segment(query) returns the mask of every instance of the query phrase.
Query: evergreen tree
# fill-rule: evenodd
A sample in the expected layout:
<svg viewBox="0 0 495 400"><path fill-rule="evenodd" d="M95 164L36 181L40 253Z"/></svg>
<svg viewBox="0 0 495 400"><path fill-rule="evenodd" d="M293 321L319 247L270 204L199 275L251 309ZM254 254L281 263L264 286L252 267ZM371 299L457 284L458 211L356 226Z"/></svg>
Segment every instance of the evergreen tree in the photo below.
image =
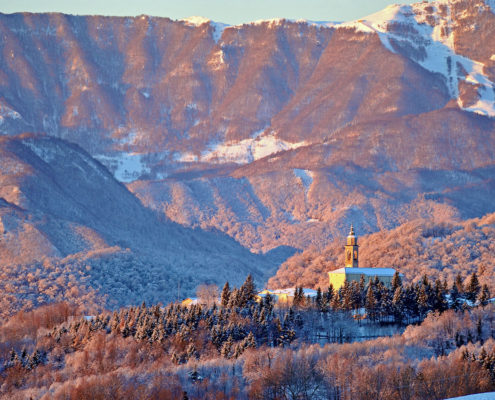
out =
<svg viewBox="0 0 495 400"><path fill-rule="evenodd" d="M434 303L433 308L438 311L441 312L445 311L448 308L446 298L446 294L444 291L444 287L442 283L438 278L435 283L434 296Z"/></svg>
<svg viewBox="0 0 495 400"><path fill-rule="evenodd" d="M458 285L454 282L450 291L450 307L455 310L457 311L461 310L462 307L461 296L458 290Z"/></svg>
<svg viewBox="0 0 495 400"><path fill-rule="evenodd" d="M325 303L330 306L331 303L335 293L334 289L333 284L330 284L327 291L326 291L324 296L325 300Z"/></svg>
<svg viewBox="0 0 495 400"><path fill-rule="evenodd" d="M464 290L463 281L461 276L460 273L458 273L455 279L454 283L455 287L456 285L457 291L461 297L464 293Z"/></svg>
<svg viewBox="0 0 495 400"><path fill-rule="evenodd" d="M374 292L373 287L373 285L369 284L367 292L365 302L365 306L366 312L371 321L375 321L376 317L376 301Z"/></svg>
<svg viewBox="0 0 495 400"><path fill-rule="evenodd" d="M341 303L340 300L340 291L337 291L332 297L331 301L330 306L332 309L332 310L336 311L340 310Z"/></svg>
<svg viewBox="0 0 495 400"><path fill-rule="evenodd" d="M421 319L424 319L427 313L429 307L428 306L429 301L427 291L427 289L424 284L422 284L418 286L418 297L417 295L418 302L418 306Z"/></svg>
<svg viewBox="0 0 495 400"><path fill-rule="evenodd" d="M481 289L478 278L476 272L472 272L474 273L472 274L469 282L466 289L466 298L469 300L474 303L476 300Z"/></svg>
<svg viewBox="0 0 495 400"><path fill-rule="evenodd" d="M266 294L263 299L261 303L261 304L266 310L269 315L272 311L274 306L274 298L272 295L268 294Z"/></svg>
<svg viewBox="0 0 495 400"><path fill-rule="evenodd" d="M392 289L395 294L395 290L400 286L402 286L402 281L400 277L400 275L398 271L396 271L392 279L391 284Z"/></svg>
<svg viewBox="0 0 495 400"><path fill-rule="evenodd" d="M323 308L323 300L322 293L320 287L318 287L317 290L316 298L315 299L316 306L320 312Z"/></svg>
<svg viewBox="0 0 495 400"><path fill-rule="evenodd" d="M192 343L190 343L187 348L186 353L187 358L188 360L193 359L198 359L199 357L199 355L194 344Z"/></svg>
<svg viewBox="0 0 495 400"><path fill-rule="evenodd" d="M490 299L490 293L487 285L485 284L484 284L478 297L479 302L484 308L488 303L488 302Z"/></svg>
<svg viewBox="0 0 495 400"><path fill-rule="evenodd" d="M243 344L244 348L256 348L256 341L254 336L252 332L249 332L248 336L245 338Z"/></svg>
<svg viewBox="0 0 495 400"><path fill-rule="evenodd" d="M229 303L231 292L230 287L228 282L226 282L222 290L221 297L221 303L222 307L227 307Z"/></svg>
<svg viewBox="0 0 495 400"><path fill-rule="evenodd" d="M250 302L254 301L257 293L256 290L255 286L254 281L251 274L249 274L239 291L240 291L241 299L241 304L237 305L240 307L244 307Z"/></svg>
<svg viewBox="0 0 495 400"><path fill-rule="evenodd" d="M232 355L233 346L234 342L232 336L229 336L228 338L223 344L220 352L222 356L226 358L230 358Z"/></svg>
<svg viewBox="0 0 495 400"><path fill-rule="evenodd" d="M404 301L403 297L402 286L400 285L395 289L394 294L392 301L393 312L395 321L401 324L404 318Z"/></svg>
<svg viewBox="0 0 495 400"><path fill-rule="evenodd" d="M350 288L351 296L351 307L356 310L357 309L362 307L363 305L363 300L361 287L361 283L360 283L353 281Z"/></svg>
<svg viewBox="0 0 495 400"><path fill-rule="evenodd" d="M297 308L303 306L304 302L304 292L302 287L298 287L296 286L294 294L293 302L293 306Z"/></svg>
<svg viewBox="0 0 495 400"><path fill-rule="evenodd" d="M365 287L366 285L364 275L361 275L359 283L359 288L362 293L364 293Z"/></svg>

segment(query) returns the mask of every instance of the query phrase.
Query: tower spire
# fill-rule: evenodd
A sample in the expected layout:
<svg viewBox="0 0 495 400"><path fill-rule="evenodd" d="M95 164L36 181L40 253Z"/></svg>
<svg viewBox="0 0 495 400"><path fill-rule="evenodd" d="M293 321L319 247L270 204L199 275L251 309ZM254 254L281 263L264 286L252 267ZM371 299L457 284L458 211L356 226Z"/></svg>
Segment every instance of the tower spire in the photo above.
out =
<svg viewBox="0 0 495 400"><path fill-rule="evenodd" d="M356 238L355 233L352 223L351 226L350 231L347 238L347 242L345 248L345 267L350 268L359 268L358 259L358 251L357 236Z"/></svg>

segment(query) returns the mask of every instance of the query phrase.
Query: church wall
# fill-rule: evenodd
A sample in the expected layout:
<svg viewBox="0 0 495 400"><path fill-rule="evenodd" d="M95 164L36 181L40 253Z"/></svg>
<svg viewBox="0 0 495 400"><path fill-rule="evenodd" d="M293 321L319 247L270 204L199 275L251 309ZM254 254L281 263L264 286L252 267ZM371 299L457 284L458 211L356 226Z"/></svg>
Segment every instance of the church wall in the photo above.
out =
<svg viewBox="0 0 495 400"><path fill-rule="evenodd" d="M346 278L346 274L344 273L337 273L329 272L329 283L333 285L334 290L338 290L342 285L343 287Z"/></svg>

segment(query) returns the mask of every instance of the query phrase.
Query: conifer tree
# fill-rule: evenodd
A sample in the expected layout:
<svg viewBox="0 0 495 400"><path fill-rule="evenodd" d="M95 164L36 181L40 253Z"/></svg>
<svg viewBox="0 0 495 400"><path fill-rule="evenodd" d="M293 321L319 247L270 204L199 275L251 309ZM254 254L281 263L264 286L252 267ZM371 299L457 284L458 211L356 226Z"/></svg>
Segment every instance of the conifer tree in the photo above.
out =
<svg viewBox="0 0 495 400"><path fill-rule="evenodd" d="M252 332L249 332L248 336L244 339L244 344L243 342L244 348L256 348L256 341L254 336Z"/></svg>
<svg viewBox="0 0 495 400"><path fill-rule="evenodd" d="M340 310L340 304L341 306L340 297L340 292L336 292L332 297L331 301L330 306L332 309L332 310L336 311Z"/></svg>
<svg viewBox="0 0 495 400"><path fill-rule="evenodd" d="M398 271L397 270L394 274L393 279L392 277L391 285L393 292L400 286L402 286L402 281L400 277L400 275Z"/></svg>
<svg viewBox="0 0 495 400"><path fill-rule="evenodd" d="M296 286L294 294L293 302L293 306L297 308L302 306L304 302L304 294L303 289L302 287L298 287Z"/></svg>
<svg viewBox="0 0 495 400"><path fill-rule="evenodd" d="M487 285L485 284L484 284L479 295L478 299L480 304L484 307L488 304L488 302L490 299L490 292Z"/></svg>
<svg viewBox="0 0 495 400"><path fill-rule="evenodd" d="M256 294L257 294L255 286L254 281L251 274L250 273L241 287L240 289L241 295L241 299L242 303L239 307L243 307L248 303L254 301L255 299Z"/></svg>
<svg viewBox="0 0 495 400"><path fill-rule="evenodd" d="M370 284L367 291L365 303L365 308L370 320L375 321L376 315L375 313L376 309L376 301L374 292L373 287L374 286Z"/></svg>
<svg viewBox="0 0 495 400"><path fill-rule="evenodd" d="M222 290L221 297L221 303L222 307L226 307L228 306L231 293L230 287L228 282L226 282Z"/></svg>
<svg viewBox="0 0 495 400"><path fill-rule="evenodd" d="M320 287L318 287L317 290L316 298L315 299L316 307L321 311L323 307L323 300L322 293Z"/></svg>
<svg viewBox="0 0 495 400"><path fill-rule="evenodd" d="M192 359L196 359L199 358L199 355L194 344L192 343L190 343L187 348L186 352L187 358L188 360Z"/></svg>
<svg viewBox="0 0 495 400"><path fill-rule="evenodd" d="M467 299L474 303L475 302L477 298L481 288L479 282L476 272L473 272L472 274L469 282L466 289L466 295Z"/></svg>
<svg viewBox="0 0 495 400"><path fill-rule="evenodd" d="M461 273L458 273L455 279L454 283L457 289L457 292L460 294L458 295L463 295L464 293L464 288L462 278L460 274Z"/></svg>
<svg viewBox="0 0 495 400"><path fill-rule="evenodd" d="M220 352L222 356L226 358L230 358L232 354L233 346L234 342L232 336L229 336L228 338L223 344Z"/></svg>
<svg viewBox="0 0 495 400"><path fill-rule="evenodd" d="M428 296L427 292L426 287L424 284L420 284L422 285L419 285L418 294L418 304L420 316L423 319L425 317L428 310Z"/></svg>
<svg viewBox="0 0 495 400"><path fill-rule="evenodd" d="M395 321L399 323L402 323L404 316L404 308L403 297L402 286L400 285L395 289L394 294L392 301L393 312Z"/></svg>
<svg viewBox="0 0 495 400"><path fill-rule="evenodd" d="M438 278L435 283L434 296L434 303L433 308L438 311L441 312L445 311L448 307L447 308L446 298L446 294L443 289L444 287L442 283Z"/></svg>
<svg viewBox="0 0 495 400"><path fill-rule="evenodd" d="M461 309L462 307L461 299L461 295L458 290L458 286L455 281L450 292L450 307L455 310L457 311Z"/></svg>
<svg viewBox="0 0 495 400"><path fill-rule="evenodd" d="M329 305L330 305L335 293L334 289L333 284L330 284L327 291L325 293L325 302Z"/></svg>
<svg viewBox="0 0 495 400"><path fill-rule="evenodd" d="M266 294L263 299L261 303L262 307L266 309L268 314L269 314L272 312L274 305L274 299L272 295L268 294Z"/></svg>
<svg viewBox="0 0 495 400"><path fill-rule="evenodd" d="M359 283L359 288L362 293L364 293L365 288L366 284L365 280L364 275L361 275Z"/></svg>

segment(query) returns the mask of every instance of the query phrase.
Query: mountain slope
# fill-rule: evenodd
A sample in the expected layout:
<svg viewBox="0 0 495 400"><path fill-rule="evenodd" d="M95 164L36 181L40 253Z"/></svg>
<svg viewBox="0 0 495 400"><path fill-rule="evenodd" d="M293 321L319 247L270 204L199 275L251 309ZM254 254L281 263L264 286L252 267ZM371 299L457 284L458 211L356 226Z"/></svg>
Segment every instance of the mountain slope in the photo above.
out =
<svg viewBox="0 0 495 400"><path fill-rule="evenodd" d="M97 161L77 146L58 139L28 135L0 139L0 264L2 268L1 291L5 297L14 296L16 303L23 305L76 297L78 293L95 291L94 302L111 306L148 301L169 301L176 298L178 283L181 287L181 296L192 295L197 285L206 282L222 284L227 280L238 286L250 272L260 286L273 273L277 265L291 253L288 249L263 256L253 254L228 237L220 233L188 229L164 220L144 206ZM44 288L48 281L50 289L45 293ZM4 312L12 311L7 306Z"/></svg>
<svg viewBox="0 0 495 400"><path fill-rule="evenodd" d="M495 67L493 33L495 22L495 6L491 0L442 0L434 2L391 6L376 14L343 24L316 24L300 21L274 20L227 27L202 19L175 21L145 16L129 18L51 14L0 14L0 52L0 131L5 135L43 132L78 144L106 167L149 208L182 225L223 231L254 251L263 252L284 244L302 249L314 244L322 249L354 223L361 233L393 228L415 218L430 218L436 221L478 217L495 211L492 200L495 190L493 175L495 139ZM115 243L124 247L132 246L135 239L123 233ZM95 228L105 232L95 217Z"/></svg>

